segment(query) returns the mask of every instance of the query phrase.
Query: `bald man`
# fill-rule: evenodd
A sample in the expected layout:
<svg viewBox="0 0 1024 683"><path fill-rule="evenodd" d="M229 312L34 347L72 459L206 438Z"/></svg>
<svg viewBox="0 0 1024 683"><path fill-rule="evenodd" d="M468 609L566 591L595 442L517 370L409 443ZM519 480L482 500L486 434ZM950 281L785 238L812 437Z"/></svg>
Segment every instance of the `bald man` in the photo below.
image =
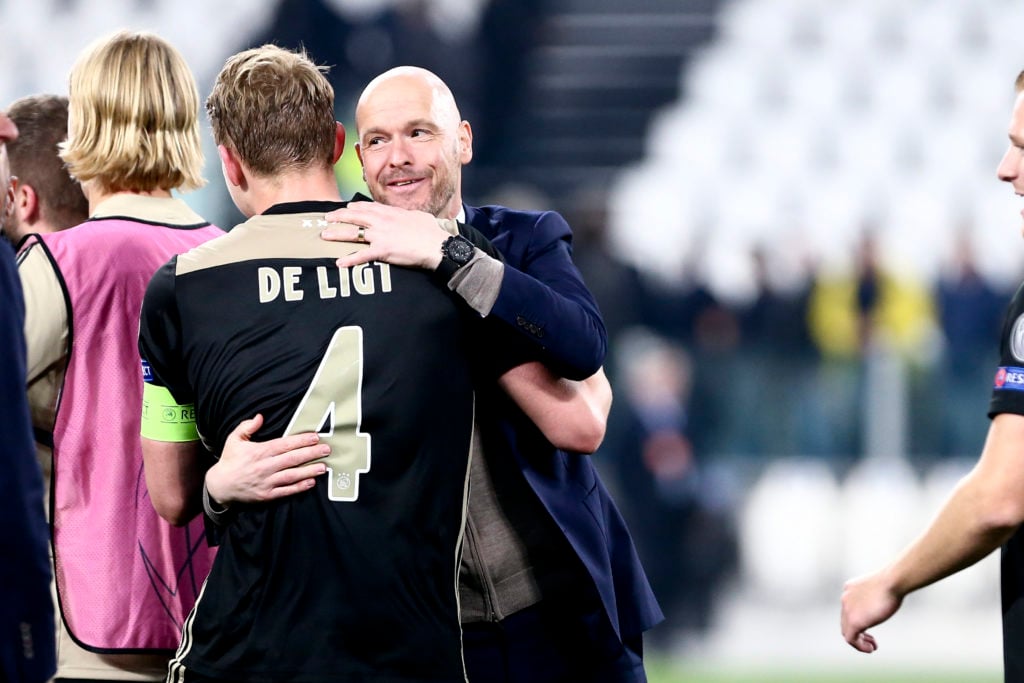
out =
<svg viewBox="0 0 1024 683"><path fill-rule="evenodd" d="M572 451L593 452L601 440L583 447L544 432L494 387L479 387L478 419L483 447L473 457L471 493L460 584L465 656L470 683L508 681L643 682L642 633L663 619L623 521L589 458ZM430 269L481 316L499 321L508 343L532 347L551 373L586 386L599 379L608 337L596 303L571 259L571 229L557 212L520 211L500 206L473 207L463 203L461 170L473 157L471 124L462 119L450 88L434 73L415 67L400 67L381 74L365 88L356 106L357 150L369 190L377 203L353 203L326 216L340 224L323 231L325 239L363 239L369 248L338 260L345 268L372 261ZM384 204L469 224L491 240L504 261L467 248L439 229L423 230Z"/></svg>

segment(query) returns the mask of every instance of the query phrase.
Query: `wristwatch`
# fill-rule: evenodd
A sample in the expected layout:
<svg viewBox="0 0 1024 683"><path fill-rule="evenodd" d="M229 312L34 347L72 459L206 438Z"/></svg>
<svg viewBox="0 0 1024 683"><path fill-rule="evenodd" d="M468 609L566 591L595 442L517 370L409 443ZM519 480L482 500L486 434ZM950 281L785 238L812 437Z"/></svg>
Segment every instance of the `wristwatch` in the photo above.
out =
<svg viewBox="0 0 1024 683"><path fill-rule="evenodd" d="M436 272L446 283L456 271L471 260L475 251L475 247L471 241L460 235L454 235L447 238L441 247L442 258Z"/></svg>

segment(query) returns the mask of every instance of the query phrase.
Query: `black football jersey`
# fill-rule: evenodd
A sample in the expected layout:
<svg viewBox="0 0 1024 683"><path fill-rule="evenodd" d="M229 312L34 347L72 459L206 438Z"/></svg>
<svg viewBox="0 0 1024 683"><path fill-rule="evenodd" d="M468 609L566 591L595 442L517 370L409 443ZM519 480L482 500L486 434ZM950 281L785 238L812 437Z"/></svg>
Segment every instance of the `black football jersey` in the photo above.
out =
<svg viewBox="0 0 1024 683"><path fill-rule="evenodd" d="M1003 624L1004 675L1007 682L1024 682L1024 651L1018 646L1024 636L1024 537L1019 529L1002 548L1001 561L1001 585ZM1000 340L1000 362L993 380L993 391L989 409L990 418L1002 413L1024 414L1024 284L1015 294L1008 308Z"/></svg>
<svg viewBox="0 0 1024 683"><path fill-rule="evenodd" d="M464 681L457 589L474 405L464 316L451 295L427 272L375 263L339 270L334 260L363 245L320 241L324 213L339 204L311 202L278 206L168 263L155 275L147 291L140 333L140 351L152 370L152 381L167 387L179 403L194 402L198 431L215 454L238 422L261 412L266 420L257 440L313 430L332 446L327 474L308 492L266 504L242 506L226 529L210 577L185 627L181 647L171 666L171 680L188 680L187 671L230 680L273 681L368 681L392 683Z"/></svg>
<svg viewBox="0 0 1024 683"><path fill-rule="evenodd" d="M1007 310L1000 339L1000 364L996 371L993 382L993 391L989 409L990 418L1000 413L1012 413L1024 415L1024 284L1015 293Z"/></svg>

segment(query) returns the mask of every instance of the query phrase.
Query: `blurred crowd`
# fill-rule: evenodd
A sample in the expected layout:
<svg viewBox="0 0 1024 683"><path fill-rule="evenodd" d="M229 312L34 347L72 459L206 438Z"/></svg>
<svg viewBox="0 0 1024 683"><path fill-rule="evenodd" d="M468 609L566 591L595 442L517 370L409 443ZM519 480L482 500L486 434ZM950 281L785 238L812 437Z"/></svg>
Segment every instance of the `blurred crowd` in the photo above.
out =
<svg viewBox="0 0 1024 683"><path fill-rule="evenodd" d="M574 257L602 309L611 342L608 372L616 392L607 437L596 458L618 487L617 495L668 621L652 635L655 646L706 630L712 622L715 592L727 584L737 564L735 518L741 487L773 458L785 456L818 457L840 475L863 457L905 458L923 467L943 458L977 455L988 427L986 412L999 352L995 344L1011 292L981 276L966 231L951 263L931 286L886 270L873 232L865 228L849 273L835 273L809 264L802 276L777 285L767 247L750 251L757 291L745 301L723 300L695 276L670 286L625 263L607 246L604 204L593 196L563 209L575 232Z"/></svg>

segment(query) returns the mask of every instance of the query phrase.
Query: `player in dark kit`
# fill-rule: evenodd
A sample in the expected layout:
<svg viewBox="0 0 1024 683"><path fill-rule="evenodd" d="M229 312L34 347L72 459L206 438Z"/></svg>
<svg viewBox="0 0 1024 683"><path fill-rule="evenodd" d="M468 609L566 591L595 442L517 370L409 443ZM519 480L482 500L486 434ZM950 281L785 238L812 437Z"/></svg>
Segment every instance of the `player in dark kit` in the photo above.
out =
<svg viewBox="0 0 1024 683"><path fill-rule="evenodd" d="M315 223L340 203L301 202L277 205L234 229L227 238L178 258L158 272L149 289L140 346L153 371L153 383L164 383L178 402L195 402L197 425L215 451L242 417L263 411L267 434L328 431L331 454L323 460L329 474L313 489L286 500L248 509L229 525L207 587L187 627L177 665L228 680L345 680L374 672L376 681L463 680L455 589L473 414L471 380L458 312L450 296L421 272L385 265L339 270L332 260L351 249L325 250ZM148 405L150 412L178 409L166 403Z"/></svg>
<svg viewBox="0 0 1024 683"><path fill-rule="evenodd" d="M244 164L250 177L231 190L244 213L258 213L223 238L171 261L152 279L144 307L139 347L151 370L144 420L156 438L167 425L189 420L193 401L197 428L215 453L235 423L261 410L266 434L322 431L332 452L322 461L328 472L315 488L286 500L242 509L227 529L208 584L187 623L179 652L170 669L171 680L189 680L192 669L202 676L228 680L286 680L463 681L456 584L472 427L473 394L459 311L452 298L423 272L383 265L339 270L333 262L360 245L326 246L319 238L324 212L341 206L330 167L342 150L343 132L333 119L333 98L324 76L304 56L265 47L236 56L224 68L208 104L217 138L232 155L225 163L228 178ZM259 158L228 134L226 100L243 109L256 95L234 97L243 86L264 93L269 88L294 105L288 115L300 120L306 110L316 118L291 122L297 134L310 140L308 158L273 165L273 183L260 175ZM279 138L286 134L267 110L246 112L245 125L260 121ZM153 482L153 500L160 510L162 484ZM147 481L161 469L147 456ZM295 196L329 201L278 202ZM164 458L179 467L189 460ZM173 442L153 438L157 448Z"/></svg>
<svg viewBox="0 0 1024 683"><path fill-rule="evenodd" d="M1024 284L1010 303L1001 336L1000 365L996 371L988 414L992 422L978 463L959 483L925 532L885 567L846 583L842 598L841 631L848 644L863 652L874 652L878 643L868 629L895 615L907 595L973 564L1001 546L1001 564L1004 680L1008 683L1024 683L1024 538L1021 526L1024 521ZM1016 95L1009 127L1009 145L996 171L999 179L1011 184L1016 195L1024 197L1024 72L1019 73L1015 83Z"/></svg>
<svg viewBox="0 0 1024 683"><path fill-rule="evenodd" d="M171 681L367 681L397 683L464 681L457 586L473 428L473 381L500 381L516 397L517 350L471 367L465 335L481 323L429 272L377 263L338 269L336 259L367 246L359 243L328 244L319 239L326 212L341 206L332 168L343 148L344 130L333 119L333 94L323 74L303 55L268 46L231 57L220 74L207 105L229 190L240 210L251 218L224 237L173 259L152 278L143 309L139 343L147 379L143 420L146 478L154 506L167 519L183 524L200 510L206 465L198 436L217 454L234 426L258 411L265 417L259 439L319 431L295 469L300 479L328 473L303 492L271 502L232 506L217 558L201 597L185 625L181 645L168 673Z"/></svg>

